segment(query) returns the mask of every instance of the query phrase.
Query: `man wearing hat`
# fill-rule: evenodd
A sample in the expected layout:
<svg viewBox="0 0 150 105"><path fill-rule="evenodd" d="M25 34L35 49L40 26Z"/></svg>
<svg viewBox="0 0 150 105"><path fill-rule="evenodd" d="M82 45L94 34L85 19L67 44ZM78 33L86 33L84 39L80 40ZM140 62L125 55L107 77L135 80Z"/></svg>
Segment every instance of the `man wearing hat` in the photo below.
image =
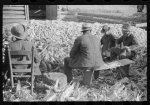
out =
<svg viewBox="0 0 150 105"><path fill-rule="evenodd" d="M138 46L138 44L134 36L130 31L131 29L131 25L129 24L123 24L122 28L123 36L121 37L117 40L117 44L120 44L121 49L123 49L123 52L120 53L119 56L120 59L127 58L133 60L136 54L135 50ZM127 66L121 67L122 68L121 71L123 76L128 77L129 77L129 65L125 65Z"/></svg>
<svg viewBox="0 0 150 105"><path fill-rule="evenodd" d="M50 79L56 81L58 78L59 82L59 87L64 88L67 84L67 78L65 74L63 73L56 73L50 72L52 73L47 73L47 63L41 60L41 58L39 54L38 54L36 49L33 43L29 41L25 40L25 39L27 35L26 30L24 25L20 24L19 25L12 27L11 31L16 40L13 42L9 44L9 46L11 51L22 50L31 51L33 46L34 48L34 52L35 68L34 66L35 71L35 75L41 75L41 71L43 75L43 77L47 77L45 78ZM29 66L27 65L23 65L19 66L15 66L15 68L26 68Z"/></svg>
<svg viewBox="0 0 150 105"><path fill-rule="evenodd" d="M83 35L76 38L73 46L70 52L70 57L64 59L64 69L65 73L67 76L68 81L69 83L72 79L72 69L89 70L93 69L97 67L99 67L104 64L103 59L102 61L101 50L101 45L99 40L96 36L92 35L91 36L91 32L92 28L87 24L83 24L82 27L82 31ZM96 72L94 76L95 78L98 77L99 72Z"/></svg>
<svg viewBox="0 0 150 105"><path fill-rule="evenodd" d="M102 53L103 59L104 61L109 60L110 60L111 56L111 51L110 50L111 48L116 46L116 39L115 38L109 30L111 30L109 29L111 28L106 25L105 24L102 28L101 33L103 33L104 34L102 38L101 39L102 49Z"/></svg>
<svg viewBox="0 0 150 105"><path fill-rule="evenodd" d="M35 74L40 75L41 75L41 71L39 70L39 66L41 59L41 58L37 52L36 48L35 48L33 43L29 41L26 40L27 35L26 28L23 24L17 24L17 25L12 27L11 30L11 32L13 36L14 41L9 44L10 50L13 51L22 50L31 51L33 46L34 48L34 53L35 57L34 55L35 62L35 66L36 70L35 69ZM15 66L15 68L26 68L29 66L27 65L19 65ZM19 59L19 56L18 57Z"/></svg>
<svg viewBox="0 0 150 105"><path fill-rule="evenodd" d="M131 29L131 25L129 24L123 24L122 29L123 36L121 37L117 40L117 44L120 44L121 48L122 49L124 49L128 52L127 53L126 57L130 59L134 59L133 58L135 55L135 51L134 51L138 46L138 44L134 36L130 31ZM119 55L123 57L125 55Z"/></svg>

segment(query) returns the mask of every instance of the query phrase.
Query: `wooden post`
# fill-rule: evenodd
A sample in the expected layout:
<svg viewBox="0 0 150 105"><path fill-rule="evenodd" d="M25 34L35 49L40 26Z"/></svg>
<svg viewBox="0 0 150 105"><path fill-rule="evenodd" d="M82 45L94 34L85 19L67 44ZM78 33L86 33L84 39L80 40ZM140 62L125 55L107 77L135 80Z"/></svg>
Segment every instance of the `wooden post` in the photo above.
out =
<svg viewBox="0 0 150 105"><path fill-rule="evenodd" d="M29 6L27 5L25 5L25 14L26 20L29 20Z"/></svg>
<svg viewBox="0 0 150 105"><path fill-rule="evenodd" d="M32 57L31 70L31 95L33 95L33 91L34 83L34 48L32 46Z"/></svg>
<svg viewBox="0 0 150 105"><path fill-rule="evenodd" d="M51 20L56 20L57 18L57 5L46 5L46 19Z"/></svg>
<svg viewBox="0 0 150 105"><path fill-rule="evenodd" d="M12 89L14 87L14 83L13 76L12 67L11 58L9 46L5 47L7 48L9 61L10 73L11 79L11 83Z"/></svg>

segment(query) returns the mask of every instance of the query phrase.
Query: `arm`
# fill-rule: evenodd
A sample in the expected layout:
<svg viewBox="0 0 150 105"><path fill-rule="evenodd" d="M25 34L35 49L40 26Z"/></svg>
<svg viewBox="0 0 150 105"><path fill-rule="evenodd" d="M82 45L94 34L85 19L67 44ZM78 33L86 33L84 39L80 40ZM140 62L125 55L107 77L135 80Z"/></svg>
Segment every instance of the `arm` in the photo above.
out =
<svg viewBox="0 0 150 105"><path fill-rule="evenodd" d="M75 41L73 46L70 52L70 56L71 58L75 57L76 53L79 51L80 47L80 39L78 37Z"/></svg>
<svg viewBox="0 0 150 105"><path fill-rule="evenodd" d="M132 41L132 45L130 46L128 46L131 51L136 49L138 46L138 44L134 36L132 35L131 37Z"/></svg>
<svg viewBox="0 0 150 105"><path fill-rule="evenodd" d="M123 36L122 36L118 39L117 40L117 44L121 44L121 43L123 40Z"/></svg>
<svg viewBox="0 0 150 105"><path fill-rule="evenodd" d="M118 46L119 43L119 47L122 48L123 47L122 43L123 41L123 37L122 35L119 39L118 38L116 42Z"/></svg>

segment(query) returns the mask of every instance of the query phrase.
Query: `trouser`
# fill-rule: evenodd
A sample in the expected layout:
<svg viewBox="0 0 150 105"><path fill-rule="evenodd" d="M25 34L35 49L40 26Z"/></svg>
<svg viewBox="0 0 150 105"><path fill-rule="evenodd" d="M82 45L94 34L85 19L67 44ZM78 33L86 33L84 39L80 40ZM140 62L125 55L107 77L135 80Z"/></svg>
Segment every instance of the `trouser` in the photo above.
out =
<svg viewBox="0 0 150 105"><path fill-rule="evenodd" d="M123 53L124 53L125 50L120 49L116 48L117 49L114 48L111 53L112 53L111 56L113 59L118 59L116 58L123 59L128 58L129 59L133 59L135 57L136 53L134 51L130 51L132 52L130 53L127 52L126 56L119 56ZM121 76L122 75L124 77L129 77L129 69L130 65L126 65L122 67L120 67Z"/></svg>
<svg viewBox="0 0 150 105"><path fill-rule="evenodd" d="M75 67L71 67L69 66L70 58L68 57L64 59L64 73L66 74L67 78L67 82L71 82L72 78L73 80L72 73L72 69L76 69L85 70L94 70L95 68L99 68L97 67L77 67L73 68ZM95 71L94 74L94 79L97 79L99 76L99 71Z"/></svg>
<svg viewBox="0 0 150 105"><path fill-rule="evenodd" d="M39 67L41 72L43 73L48 72L52 71L51 70L51 64L49 64L49 63L42 60L41 61Z"/></svg>

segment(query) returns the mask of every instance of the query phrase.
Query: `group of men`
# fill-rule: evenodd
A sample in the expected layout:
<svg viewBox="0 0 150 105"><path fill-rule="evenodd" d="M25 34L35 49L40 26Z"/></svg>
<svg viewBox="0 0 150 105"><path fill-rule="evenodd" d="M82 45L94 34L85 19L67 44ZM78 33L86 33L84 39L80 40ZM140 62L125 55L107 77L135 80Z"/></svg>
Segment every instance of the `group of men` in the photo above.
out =
<svg viewBox="0 0 150 105"><path fill-rule="evenodd" d="M97 37L91 34L92 28L87 24L83 24L82 27L82 31L83 35L80 36L75 39L74 44L70 52L70 57L64 58L64 73L60 73L53 75L51 72L51 76L52 80L54 75L56 77L54 78L61 78L63 81L62 77L66 78L67 76L67 80L68 84L73 79L72 74L72 69L89 70L91 70L100 67L108 61L108 62L112 60L117 59L127 58L132 59L135 55L135 53L133 49L137 46L137 43L134 37L130 32L130 27L132 27L128 24L124 24L122 28L123 34L122 38L117 39L110 33L109 29L111 28L106 25L104 25L101 32L104 34L101 40ZM49 71L47 66L48 64L42 60L36 49L34 44L26 39L27 34L25 26L21 24L18 25L13 27L12 26L11 32L14 38L13 39L13 43L12 41L9 45L10 50L13 51L20 50L24 50L31 51L32 47L34 47L35 57L34 55L35 69L35 74L38 75L44 74L45 71ZM125 66L121 71L124 76L129 76L129 66ZM17 66L13 68L27 68L27 65L20 65L22 66ZM98 73L99 72L95 73L98 74ZM117 46L120 45L119 47Z"/></svg>

